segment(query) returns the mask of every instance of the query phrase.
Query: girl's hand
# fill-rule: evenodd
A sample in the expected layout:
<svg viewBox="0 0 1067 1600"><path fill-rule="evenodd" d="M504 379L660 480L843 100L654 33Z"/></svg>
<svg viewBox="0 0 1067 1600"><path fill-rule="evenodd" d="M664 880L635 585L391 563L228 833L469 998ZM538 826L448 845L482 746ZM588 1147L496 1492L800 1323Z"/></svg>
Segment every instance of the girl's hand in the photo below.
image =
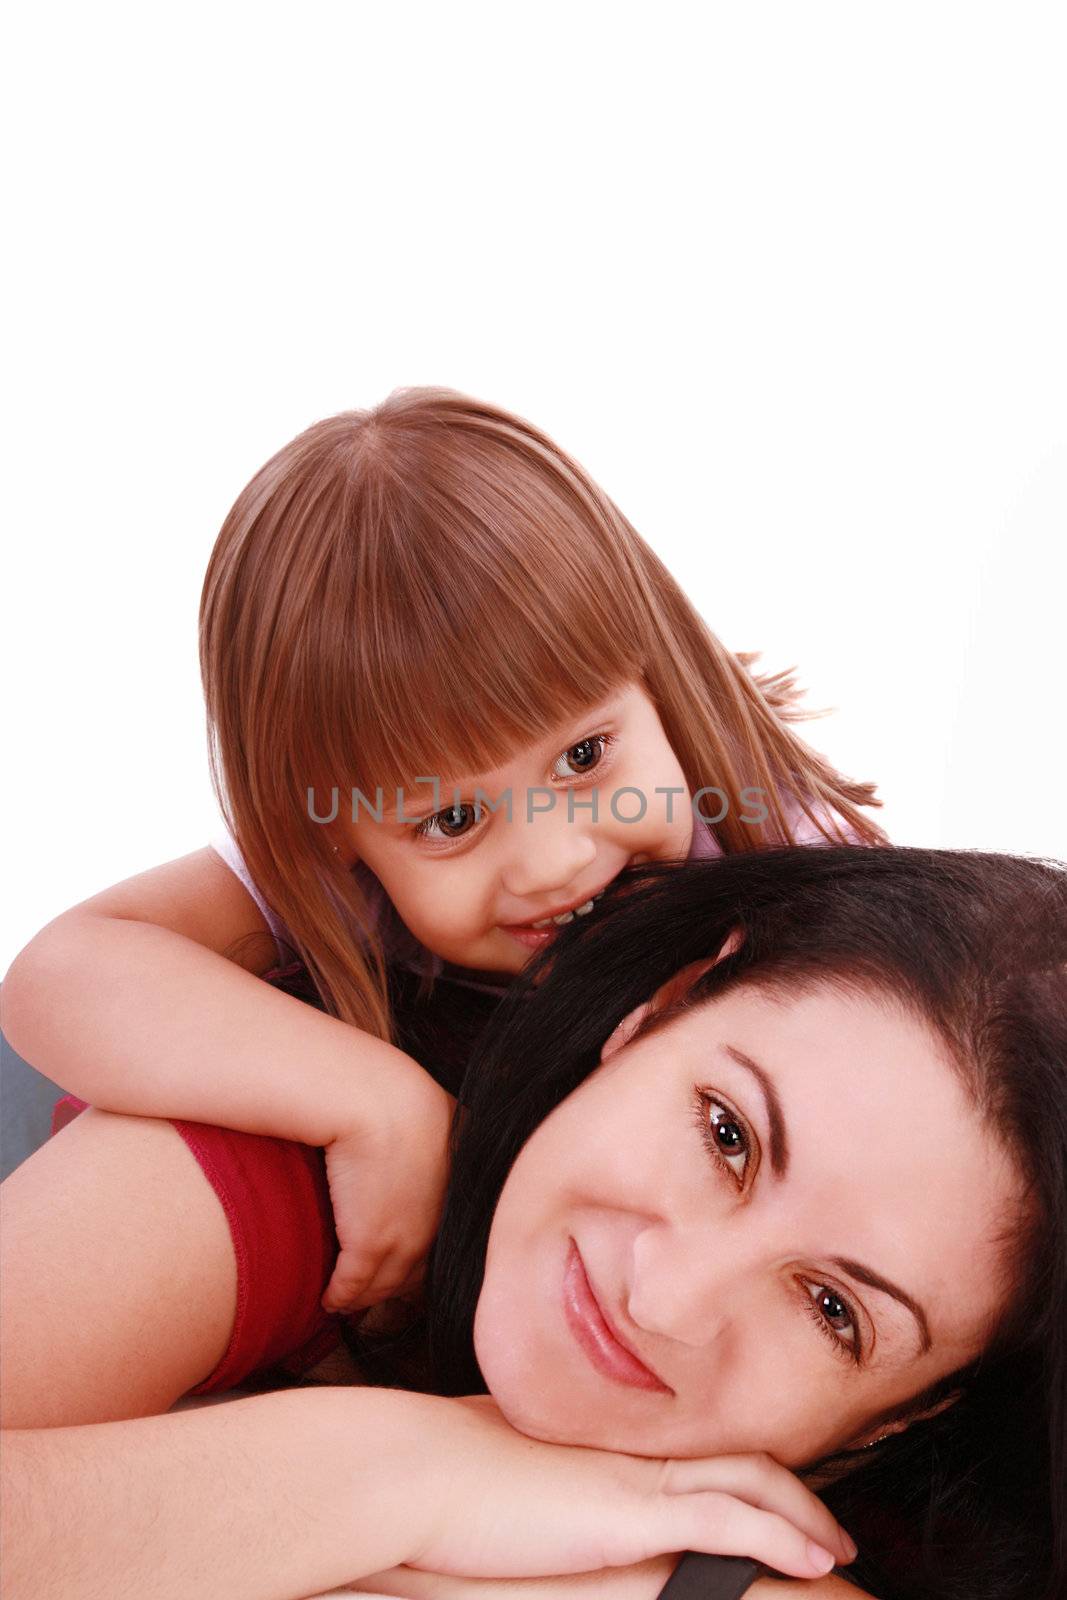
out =
<svg viewBox="0 0 1067 1600"><path fill-rule="evenodd" d="M793 1473L764 1454L663 1460L547 1443L517 1433L488 1395L451 1400L436 1409L425 1429L410 1492L412 1504L423 1506L418 1547L404 1564L420 1569L476 1577L537 1577L633 1566L668 1553L688 1550L749 1557L791 1576L810 1579L854 1558L854 1548L828 1509Z"/></svg>
<svg viewBox="0 0 1067 1600"><path fill-rule="evenodd" d="M455 1101L411 1058L382 1073L373 1088L373 1121L365 1112L357 1125L341 1133L325 1146L326 1169L340 1252L321 1302L325 1310L351 1312L417 1289L422 1279L425 1261L438 1228L449 1170L448 1144Z"/></svg>

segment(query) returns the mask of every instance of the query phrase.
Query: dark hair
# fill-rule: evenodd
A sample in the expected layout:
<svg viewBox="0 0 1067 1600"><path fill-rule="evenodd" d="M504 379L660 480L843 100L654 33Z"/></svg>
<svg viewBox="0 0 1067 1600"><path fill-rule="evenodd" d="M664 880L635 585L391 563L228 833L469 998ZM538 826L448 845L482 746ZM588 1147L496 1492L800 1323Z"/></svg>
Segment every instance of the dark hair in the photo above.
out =
<svg viewBox="0 0 1067 1600"><path fill-rule="evenodd" d="M921 1018L944 1041L974 1101L992 1121L1025 1180L1025 1202L1002 1236L1013 1290L982 1357L892 1413L900 1416L960 1391L955 1404L871 1449L838 1455L806 1470L850 1468L822 1492L862 1551L848 1575L886 1600L1063 1600L1067 1587L1064 1491L1067 1467L1067 870L1058 863L976 852L846 846L793 848L631 869L618 878L591 916L568 925L500 1003L471 1061L460 1094L468 1112L454 1128L452 1180L428 1275L428 1327L435 1388L443 1394L485 1392L471 1337L493 1213L510 1168L529 1135L598 1065L601 1048L619 1021L689 963L717 955L731 930L744 929L741 947L703 974L680 1005L702 1002L745 983L793 993L817 985L886 992ZM647 1019L642 1031L663 1025L678 1007Z"/></svg>

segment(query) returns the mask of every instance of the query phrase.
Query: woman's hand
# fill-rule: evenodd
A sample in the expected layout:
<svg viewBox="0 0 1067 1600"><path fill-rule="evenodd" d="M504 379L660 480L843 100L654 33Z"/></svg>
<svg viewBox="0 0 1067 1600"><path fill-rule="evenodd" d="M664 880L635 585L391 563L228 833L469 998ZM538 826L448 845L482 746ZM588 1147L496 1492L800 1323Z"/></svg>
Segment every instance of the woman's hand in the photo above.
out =
<svg viewBox="0 0 1067 1600"><path fill-rule="evenodd" d="M633 1566L667 1553L688 1550L749 1557L793 1577L812 1578L854 1558L854 1548L830 1512L794 1474L767 1456L750 1455L668 1460L544 1443L511 1428L490 1396L449 1400L426 1419L410 1488L411 1502L424 1508L417 1546L404 1563L416 1568L475 1577L537 1577Z"/></svg>
<svg viewBox="0 0 1067 1600"><path fill-rule="evenodd" d="M373 1112L362 1110L356 1125L345 1130L325 1146L326 1170L340 1253L321 1301L325 1310L351 1312L415 1290L421 1281L428 1252L438 1229L449 1171L449 1138L455 1102L416 1062L397 1053L397 1065L376 1071L372 1097L364 1090L364 1100L372 1100Z"/></svg>

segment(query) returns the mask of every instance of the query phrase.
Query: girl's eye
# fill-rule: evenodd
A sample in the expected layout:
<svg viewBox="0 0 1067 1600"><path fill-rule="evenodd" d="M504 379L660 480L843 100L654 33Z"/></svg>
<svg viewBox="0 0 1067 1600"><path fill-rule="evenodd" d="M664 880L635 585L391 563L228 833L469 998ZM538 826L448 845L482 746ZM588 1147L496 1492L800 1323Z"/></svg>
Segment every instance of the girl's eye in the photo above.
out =
<svg viewBox="0 0 1067 1600"><path fill-rule="evenodd" d="M858 1319L848 1301L833 1288L825 1284L817 1285L805 1284L809 1306L817 1327L837 1348L838 1353L843 1353L859 1365L862 1357L862 1345Z"/></svg>
<svg viewBox="0 0 1067 1600"><path fill-rule="evenodd" d="M435 813L416 824L413 830L417 837L441 842L457 840L466 836L483 820L475 806L467 803L461 803ZM616 742L616 735L607 732L587 737L571 746L558 757L553 767L553 776L563 779L588 773L600 765L608 748Z"/></svg>
<svg viewBox="0 0 1067 1600"><path fill-rule="evenodd" d="M698 1125L705 1145L719 1162L729 1170L740 1187L744 1182L754 1146L746 1124L732 1109L707 1092L698 1092Z"/></svg>
<svg viewBox="0 0 1067 1600"><path fill-rule="evenodd" d="M460 804L434 814L424 819L415 826L414 832L420 837L454 839L464 836L478 819L474 806L467 804Z"/></svg>
<svg viewBox="0 0 1067 1600"><path fill-rule="evenodd" d="M560 755L553 767L554 775L561 778L584 774L598 766L610 744L614 742L614 735L602 734L589 736L570 747Z"/></svg>

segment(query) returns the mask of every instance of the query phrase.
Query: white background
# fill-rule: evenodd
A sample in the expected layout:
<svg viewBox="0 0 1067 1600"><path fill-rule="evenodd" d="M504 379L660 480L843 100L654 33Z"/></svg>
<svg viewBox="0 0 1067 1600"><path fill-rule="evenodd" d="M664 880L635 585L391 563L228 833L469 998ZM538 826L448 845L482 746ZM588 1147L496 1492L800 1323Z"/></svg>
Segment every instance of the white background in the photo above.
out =
<svg viewBox="0 0 1067 1600"><path fill-rule="evenodd" d="M411 383L446 383L529 415L590 469L681 579L712 627L734 648L763 648L768 666L799 665L812 704L839 708L805 734L849 773L880 782L889 832L900 841L1067 854L1061 700L1067 447L1064 185L1066 58L1055 5L917 4L429 4L23 6L8 19L4 95L9 176L4 523L4 881L0 971L44 921L107 884L202 845L215 828L195 645L200 582L222 515L266 456L312 420Z"/></svg>

